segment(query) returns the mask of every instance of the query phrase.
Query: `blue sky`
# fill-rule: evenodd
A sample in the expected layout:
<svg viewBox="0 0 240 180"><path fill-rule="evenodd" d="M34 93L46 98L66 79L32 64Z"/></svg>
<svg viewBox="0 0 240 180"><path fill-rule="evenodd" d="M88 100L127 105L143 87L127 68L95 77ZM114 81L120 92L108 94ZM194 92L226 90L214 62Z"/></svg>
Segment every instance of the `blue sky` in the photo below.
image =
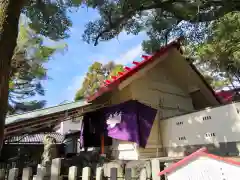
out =
<svg viewBox="0 0 240 180"><path fill-rule="evenodd" d="M86 72L89 66L95 61L105 63L111 60L121 64L126 65L130 63L134 60L139 60L143 52L141 46L142 41L147 38L145 33L141 33L137 36L131 35L127 35L126 33L122 32L117 39L114 39L106 42L102 42L96 47L91 44L90 45L82 41L81 37L83 33L85 24L90 20L98 18L97 12L91 9L81 8L78 12L74 12L69 15L73 23L73 25L70 31L70 38L64 40L68 46L67 50L63 53L58 53L54 55L52 60L51 60L45 65L48 70L48 75L51 79L44 82L44 86L46 90L46 95L40 99L47 99L47 107L59 104L66 100L72 102L76 91L80 88Z"/></svg>

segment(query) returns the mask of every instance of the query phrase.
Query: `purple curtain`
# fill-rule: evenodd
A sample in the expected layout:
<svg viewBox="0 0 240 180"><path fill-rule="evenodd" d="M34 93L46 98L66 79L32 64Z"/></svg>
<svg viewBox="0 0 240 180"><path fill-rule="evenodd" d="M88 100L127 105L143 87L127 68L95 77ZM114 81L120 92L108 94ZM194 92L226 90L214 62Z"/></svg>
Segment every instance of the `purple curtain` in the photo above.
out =
<svg viewBox="0 0 240 180"><path fill-rule="evenodd" d="M133 100L131 100L126 102L110 107L104 109L105 119L107 124L108 136L113 138L115 139L124 140L128 141L135 142L141 147L145 147L147 143L147 140L151 131L152 126L157 112L156 109L154 109L148 106L142 104L137 101Z"/></svg>
<svg viewBox="0 0 240 180"><path fill-rule="evenodd" d="M138 144L142 147L145 147L147 143L148 138L150 134L152 126L154 122L157 112L157 110L155 109L140 103L138 103L138 118L139 126L140 140L140 144Z"/></svg>

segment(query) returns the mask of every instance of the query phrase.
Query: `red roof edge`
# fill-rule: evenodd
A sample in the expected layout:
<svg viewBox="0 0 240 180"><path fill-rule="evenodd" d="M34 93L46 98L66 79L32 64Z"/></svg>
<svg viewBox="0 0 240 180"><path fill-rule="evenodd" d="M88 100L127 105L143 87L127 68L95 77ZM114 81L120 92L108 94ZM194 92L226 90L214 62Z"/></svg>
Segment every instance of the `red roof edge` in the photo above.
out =
<svg viewBox="0 0 240 180"><path fill-rule="evenodd" d="M176 163L175 163L172 165L168 167L162 171L158 173L158 176L161 176L165 174L170 173L176 169L186 164L193 159L200 156L206 156L210 158L218 160L223 161L229 164L236 165L240 166L240 162L232 160L232 159L222 157L207 153L207 149L206 148L202 148L200 149L186 157Z"/></svg>
<svg viewBox="0 0 240 180"><path fill-rule="evenodd" d="M203 152L207 151L207 149L206 148L202 148L193 153L181 160L176 163L175 163L172 165L163 170L164 171L159 172L158 176L165 175L163 174L169 173L173 171L179 167L187 163L188 162L192 159L196 157Z"/></svg>
<svg viewBox="0 0 240 180"><path fill-rule="evenodd" d="M134 74L144 67L149 63L154 61L155 60L160 56L161 56L167 52L167 50L173 47L175 47L181 51L180 48L181 41L183 40L183 37L181 37L179 38L165 46L161 48L155 54L151 56L147 56L143 55L143 58L144 60L138 63L135 63L135 66L132 68L125 68L125 71L118 74L120 75L115 78L116 79L111 79L111 83L107 84L106 85L101 87L96 93L91 96L87 97L87 101L90 102L94 100L102 95L107 92L111 91L115 88L122 82L133 75Z"/></svg>

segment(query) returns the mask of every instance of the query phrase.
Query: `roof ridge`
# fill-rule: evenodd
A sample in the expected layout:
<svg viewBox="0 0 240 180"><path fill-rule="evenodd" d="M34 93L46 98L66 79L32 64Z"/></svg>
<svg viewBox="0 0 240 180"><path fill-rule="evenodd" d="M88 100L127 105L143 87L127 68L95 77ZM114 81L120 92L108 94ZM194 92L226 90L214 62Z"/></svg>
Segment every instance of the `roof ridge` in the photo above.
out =
<svg viewBox="0 0 240 180"><path fill-rule="evenodd" d="M5 121L5 125L7 125L15 122L19 120L20 119L26 119L35 118L37 116L41 116L46 115L46 113L50 114L53 113L65 111L69 111L68 110L84 106L90 105L92 103L89 103L84 100L85 101L78 101L59 105L46 108L38 109L33 111L29 111L24 113L16 114L9 116L6 117Z"/></svg>
<svg viewBox="0 0 240 180"><path fill-rule="evenodd" d="M85 100L82 100L78 101L74 101L62 104L57 105L44 108L34 110L21 113L18 113L6 116L6 118L7 118L20 115L27 114L33 112L40 111L41 110L45 110L57 107L71 104L80 103L80 102L85 103L87 104Z"/></svg>
<svg viewBox="0 0 240 180"><path fill-rule="evenodd" d="M165 46L161 47L157 52L153 53L153 55L142 55L142 61L139 62L135 61L131 62L135 65L132 67L124 66L124 70L120 72L115 76L112 77L112 76L104 81L99 90L95 93L87 98L88 103L89 102L92 101L103 94L104 93L108 91L111 91L112 89L123 81L130 76L136 72L140 69L144 67L149 62L153 61L158 57L162 55L170 48L175 46L176 45L180 47L180 42L182 41L183 37L180 37L175 40L171 42Z"/></svg>
<svg viewBox="0 0 240 180"><path fill-rule="evenodd" d="M161 176L165 174L170 173L176 169L184 165L195 158L201 156L206 156L213 159L223 161L227 163L240 166L240 162L227 158L226 158L212 154L206 152L208 152L206 147L202 147L204 148L201 148L191 154L187 156L181 160L173 164L162 171L158 173L158 176Z"/></svg>

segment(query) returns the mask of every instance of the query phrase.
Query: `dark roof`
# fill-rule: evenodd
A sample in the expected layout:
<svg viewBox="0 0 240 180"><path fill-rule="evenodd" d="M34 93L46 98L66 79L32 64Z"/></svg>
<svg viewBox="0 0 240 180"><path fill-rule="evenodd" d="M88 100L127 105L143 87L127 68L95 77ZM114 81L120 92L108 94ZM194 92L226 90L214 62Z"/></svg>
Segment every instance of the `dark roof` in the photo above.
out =
<svg viewBox="0 0 240 180"><path fill-rule="evenodd" d="M5 144L42 144L44 136L47 135L48 135L56 139L57 143L59 144L63 143L64 139L64 136L58 133L54 132L49 132L51 133L41 133L28 135L14 136L11 137L5 140Z"/></svg>

